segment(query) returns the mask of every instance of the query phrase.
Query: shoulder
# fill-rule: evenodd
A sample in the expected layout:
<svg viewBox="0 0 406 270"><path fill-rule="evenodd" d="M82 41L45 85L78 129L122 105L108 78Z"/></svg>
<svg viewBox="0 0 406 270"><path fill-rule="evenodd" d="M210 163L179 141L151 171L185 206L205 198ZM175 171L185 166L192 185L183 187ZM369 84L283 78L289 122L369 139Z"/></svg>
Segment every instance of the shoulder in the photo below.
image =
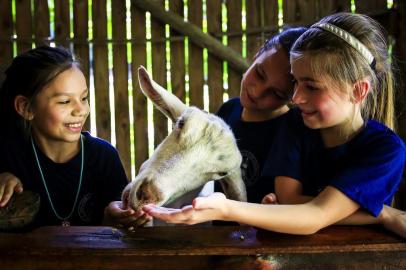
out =
<svg viewBox="0 0 406 270"><path fill-rule="evenodd" d="M365 127L361 132L356 138L357 140L365 143L366 145L371 146L375 145L375 147L380 145L388 147L393 147L399 149L404 152L405 150L405 145L402 139L393 131L389 128L382 124L378 122L373 120L369 120Z"/></svg>
<svg viewBox="0 0 406 270"><path fill-rule="evenodd" d="M84 137L85 146L87 147L89 151L93 152L102 153L108 153L113 154L117 153L117 152L116 148L107 141L103 139L96 137L92 136L89 132L86 131L81 133Z"/></svg>
<svg viewBox="0 0 406 270"><path fill-rule="evenodd" d="M220 109L217 111L216 115L224 119L228 118L228 116L232 113L236 111L242 111L242 106L239 97L235 97L230 99L221 105Z"/></svg>
<svg viewBox="0 0 406 270"><path fill-rule="evenodd" d="M391 156L394 158L399 159L404 161L406 158L406 150L405 145L401 138L393 131L389 128L382 124L373 120L369 120L364 128L350 143L356 149L363 152L364 155L371 155L378 158L388 158Z"/></svg>

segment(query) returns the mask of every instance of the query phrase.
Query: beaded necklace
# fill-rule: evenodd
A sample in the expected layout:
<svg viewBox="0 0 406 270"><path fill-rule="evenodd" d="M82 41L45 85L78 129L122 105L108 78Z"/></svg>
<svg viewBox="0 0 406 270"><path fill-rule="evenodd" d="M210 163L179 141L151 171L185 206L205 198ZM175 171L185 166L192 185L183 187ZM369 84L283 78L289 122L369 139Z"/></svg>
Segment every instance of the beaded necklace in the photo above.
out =
<svg viewBox="0 0 406 270"><path fill-rule="evenodd" d="M65 227L70 226L70 222L68 220L72 215L76 206L80 191L82 182L83 171L84 163L84 150L83 137L82 134L80 138L81 144L81 165L79 182L77 191L73 206L70 212L66 217L61 217L63 216L59 215L55 208L50 195L45 179L40 163L37 153L36 148L34 144L33 138L31 135L31 141L32 147L36 160L37 166L39 170L41 177L42 181L44 185L51 208L58 219L62 221L61 225Z"/></svg>

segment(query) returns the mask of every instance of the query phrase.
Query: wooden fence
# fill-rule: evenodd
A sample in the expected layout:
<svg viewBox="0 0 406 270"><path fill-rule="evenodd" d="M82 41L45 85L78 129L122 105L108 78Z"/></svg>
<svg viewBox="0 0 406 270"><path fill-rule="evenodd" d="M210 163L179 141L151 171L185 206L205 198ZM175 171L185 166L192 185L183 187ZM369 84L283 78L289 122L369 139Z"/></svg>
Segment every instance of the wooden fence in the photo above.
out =
<svg viewBox="0 0 406 270"><path fill-rule="evenodd" d="M69 1L61 0L0 0L0 71L8 66L14 56L36 45L53 43L71 48L81 61L84 73L89 83L95 90L92 98L94 107L93 122L86 127L96 126L97 136L110 141L114 138L128 176L134 175L136 169L149 155L148 147L149 143L148 128L153 122L154 134L153 139L155 146L166 136L168 129L167 119L159 113L153 112L153 119L149 119L148 104L144 96L140 93L136 74L139 65L149 66L155 80L165 87L169 87L177 96L191 104L202 108L206 106L214 113L222 103L225 92L229 97L238 96L244 64L250 62L259 47L269 35L277 32L282 25L309 25L326 15L339 11L351 11L351 0L287 0L283 1L273 0L169 0L165 8L165 0L150 0L146 1L134 0L73 0L71 7ZM394 51L400 59L406 59L400 44L405 44L405 31L399 25L405 25L404 1L395 2L392 8L388 9L387 1L379 0L359 0L354 2L356 12L369 14L380 21L388 30L394 45ZM226 35L228 51L235 53L243 60L241 66L233 64L232 59L221 55L221 47L210 47L190 36L185 36L186 26L175 27L176 22L197 27L202 33L203 22L207 22L207 32L201 34L221 41ZM399 108L405 108L405 97L399 100ZM171 22L168 36L164 28L167 22ZM205 101L204 88L208 90L208 107ZM108 23L110 19L112 24L112 33L109 37ZM150 18L150 37L148 31L147 18ZM279 18L279 10L283 10L283 18ZM225 9L227 26L223 22ZM110 100L114 100L114 106L110 105ZM182 20L171 21L174 17ZM242 51L246 52L243 59ZM131 23L126 23L130 17ZM129 38L127 32L132 32ZM224 74L229 75L224 80Z"/></svg>

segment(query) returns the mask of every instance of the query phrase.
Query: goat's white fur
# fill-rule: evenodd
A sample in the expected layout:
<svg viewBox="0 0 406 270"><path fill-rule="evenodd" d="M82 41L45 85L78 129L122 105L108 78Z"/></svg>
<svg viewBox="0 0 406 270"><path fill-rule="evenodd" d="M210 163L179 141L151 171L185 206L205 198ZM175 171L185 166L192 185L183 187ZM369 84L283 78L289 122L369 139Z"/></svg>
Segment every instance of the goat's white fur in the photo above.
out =
<svg viewBox="0 0 406 270"><path fill-rule="evenodd" d="M245 201L246 197L245 185L242 180L240 171L241 157L232 132L226 123L215 115L209 114L195 107L188 107L174 95L168 92L151 79L145 68L140 67L138 73L140 86L144 94L153 102L156 107L175 123L172 131L155 150L152 156L142 166L138 175L125 189L123 194L129 193L129 205L136 210L146 203L153 203L159 205L166 205L186 193L201 187L211 180L220 180L228 198ZM137 195L143 194L146 190L139 190L144 182L162 195L158 200L142 198L141 202Z"/></svg>

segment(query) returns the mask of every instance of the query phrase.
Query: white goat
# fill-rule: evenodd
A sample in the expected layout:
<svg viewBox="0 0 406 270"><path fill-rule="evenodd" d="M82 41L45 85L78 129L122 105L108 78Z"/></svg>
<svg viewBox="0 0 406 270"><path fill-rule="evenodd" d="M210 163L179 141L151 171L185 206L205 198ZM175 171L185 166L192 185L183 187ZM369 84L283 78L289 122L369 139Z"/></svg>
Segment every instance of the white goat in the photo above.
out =
<svg viewBox="0 0 406 270"><path fill-rule="evenodd" d="M240 166L242 159L231 130L225 122L217 116L205 112L195 107L188 107L174 95L168 92L154 81L150 77L145 68L139 67L138 72L140 86L143 92L154 104L157 108L175 123L172 131L155 150L152 156L144 163L135 179L123 190L123 200L128 198L129 206L137 210L146 204L151 203L158 205L167 205L187 192L197 189L212 180L220 180L227 197L237 200L246 201L246 192L244 183L241 177Z"/></svg>

